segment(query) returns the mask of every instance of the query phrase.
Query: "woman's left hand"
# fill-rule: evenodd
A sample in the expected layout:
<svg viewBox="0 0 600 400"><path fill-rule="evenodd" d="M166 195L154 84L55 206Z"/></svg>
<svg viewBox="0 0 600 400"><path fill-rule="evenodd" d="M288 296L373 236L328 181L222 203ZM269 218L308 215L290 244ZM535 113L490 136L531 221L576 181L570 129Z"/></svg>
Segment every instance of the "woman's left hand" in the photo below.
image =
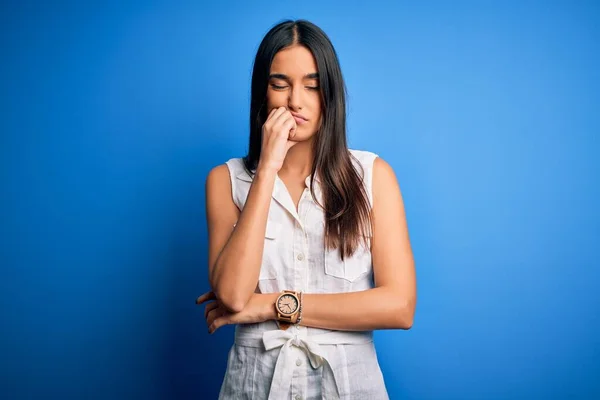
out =
<svg viewBox="0 0 600 400"><path fill-rule="evenodd" d="M275 298L269 294L254 293L242 311L234 314L222 306L212 291L203 294L197 298L196 304L201 304L211 300L214 300L206 304L205 311L205 317L210 335L214 332L223 325L232 324L241 324L262 322L274 318L274 310Z"/></svg>

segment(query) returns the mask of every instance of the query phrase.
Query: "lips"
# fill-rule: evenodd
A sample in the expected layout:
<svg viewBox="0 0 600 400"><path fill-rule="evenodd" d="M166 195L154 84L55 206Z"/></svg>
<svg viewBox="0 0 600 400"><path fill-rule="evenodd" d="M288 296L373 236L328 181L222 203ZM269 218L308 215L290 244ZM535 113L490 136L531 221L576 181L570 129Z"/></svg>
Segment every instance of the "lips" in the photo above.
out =
<svg viewBox="0 0 600 400"><path fill-rule="evenodd" d="M305 119L294 116L294 120L295 120L297 125L303 125L303 124L307 123L307 119L306 121Z"/></svg>
<svg viewBox="0 0 600 400"><path fill-rule="evenodd" d="M298 124L299 123L303 123L308 121L308 119L300 114L299 113L291 112L290 112Z"/></svg>

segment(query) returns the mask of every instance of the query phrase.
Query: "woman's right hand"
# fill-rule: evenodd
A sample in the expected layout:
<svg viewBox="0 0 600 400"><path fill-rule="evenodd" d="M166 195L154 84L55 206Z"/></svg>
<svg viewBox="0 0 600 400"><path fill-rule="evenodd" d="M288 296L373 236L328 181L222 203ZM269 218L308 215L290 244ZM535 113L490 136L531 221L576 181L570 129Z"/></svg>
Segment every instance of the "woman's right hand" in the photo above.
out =
<svg viewBox="0 0 600 400"><path fill-rule="evenodd" d="M297 124L291 113L284 107L279 107L271 110L262 128L262 146L258 169L263 168L271 169L277 172L281 169L288 150L298 142L291 140L296 134Z"/></svg>

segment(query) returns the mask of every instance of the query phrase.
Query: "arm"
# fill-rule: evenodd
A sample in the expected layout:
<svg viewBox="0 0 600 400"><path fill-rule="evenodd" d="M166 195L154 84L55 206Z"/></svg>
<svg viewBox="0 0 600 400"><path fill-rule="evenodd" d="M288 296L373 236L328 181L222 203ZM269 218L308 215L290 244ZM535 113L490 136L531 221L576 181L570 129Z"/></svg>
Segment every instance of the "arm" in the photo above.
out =
<svg viewBox="0 0 600 400"><path fill-rule="evenodd" d="M375 288L359 292L328 294L303 294L302 325L327 329L346 330L399 329L408 329L412 326L416 303L416 282L413 256L410 244L404 207L401 192L393 170L385 160L377 158L374 165L373 176L373 207L372 211L373 225L372 251ZM262 296L269 296L273 305L278 294L268 294ZM269 318L276 319L274 307L271 307Z"/></svg>
<svg viewBox="0 0 600 400"><path fill-rule="evenodd" d="M292 141L296 133L296 123L290 112L284 107L272 109L262 129L261 156L243 209L240 213L232 198L230 177L226 165L217 167L210 172L206 182L206 204L209 241L209 280L215 299L231 312L238 312L242 311L254 293L258 280L262 261L267 220L275 179L282 166L288 150L299 142ZM232 233L232 227L238 221L236 225Z"/></svg>
<svg viewBox="0 0 600 400"><path fill-rule="evenodd" d="M240 213L232 198L231 184L227 165L221 165L210 171L206 183L206 207L209 242L209 280L212 290L219 301L231 312L240 312L254 292L260 271L266 224L276 173L266 169L258 170L252 183L243 211Z"/></svg>
<svg viewBox="0 0 600 400"><path fill-rule="evenodd" d="M302 325L327 329L344 330L407 329L412 326L416 302L416 283L413 257L409 239L402 196L394 172L386 162L377 157L373 173L373 191L374 203L372 213L373 223L372 251L375 288L359 292L328 294L303 294ZM218 302L207 303L205 315L210 334L225 324L252 323L276 319L274 304L279 293L251 293L249 299L240 312L232 313L222 310ZM202 304L215 298L213 292L206 292L197 299L197 304Z"/></svg>

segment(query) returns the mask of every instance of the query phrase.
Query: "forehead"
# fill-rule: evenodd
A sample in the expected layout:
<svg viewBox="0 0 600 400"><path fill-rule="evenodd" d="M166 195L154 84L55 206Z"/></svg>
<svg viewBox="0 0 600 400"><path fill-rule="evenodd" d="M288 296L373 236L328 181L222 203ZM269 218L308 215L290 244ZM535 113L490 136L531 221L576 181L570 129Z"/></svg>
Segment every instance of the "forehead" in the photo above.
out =
<svg viewBox="0 0 600 400"><path fill-rule="evenodd" d="M303 46L296 45L291 47L280 50L275 56L271 65L271 73L281 73L293 77L302 77L307 74L310 73L318 72L316 62L314 57L310 50Z"/></svg>

